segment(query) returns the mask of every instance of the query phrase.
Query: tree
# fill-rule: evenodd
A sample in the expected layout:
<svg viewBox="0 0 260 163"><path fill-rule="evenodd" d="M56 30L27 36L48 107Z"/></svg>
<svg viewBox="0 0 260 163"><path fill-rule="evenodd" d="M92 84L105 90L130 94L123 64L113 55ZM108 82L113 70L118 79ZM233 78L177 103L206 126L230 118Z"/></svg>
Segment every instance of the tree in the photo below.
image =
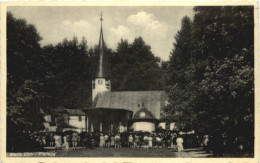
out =
<svg viewBox="0 0 260 163"><path fill-rule="evenodd" d="M179 129L184 130L190 131L193 127L194 112L192 108L193 108L193 101L194 97L193 90L194 82L192 74L194 70L194 66L192 62L192 47L193 43L192 22L189 17L185 16L182 20L182 25L181 30L177 33L175 37L176 43L174 43L174 48L171 53L169 64L168 75L169 77L167 81L168 86L167 93L169 97L169 105L165 109L167 117L165 118L171 121L175 121L179 122Z"/></svg>
<svg viewBox="0 0 260 163"><path fill-rule="evenodd" d="M112 89L115 91L119 91L126 90L130 91L145 90L162 90L164 87L164 72L160 66L160 59L152 54L150 46L146 45L142 38L136 38L132 44L129 44L127 40L121 40L118 45L117 51L108 55L109 59L111 74Z"/></svg>
<svg viewBox="0 0 260 163"><path fill-rule="evenodd" d="M67 126L66 121L66 119L64 119L69 117L66 117L67 114L65 109L63 108L57 108L53 111L53 115L55 118L55 120L57 128L56 131L58 132L62 132L65 127Z"/></svg>
<svg viewBox="0 0 260 163"><path fill-rule="evenodd" d="M7 17L7 151L15 151L19 150L22 151L26 150L26 146L30 144L30 140L26 143L22 140L31 133L43 129L43 125L44 119L39 109L48 109L45 102L47 98L47 94L44 91L44 86L43 82L45 75L43 70L44 68L44 58L42 55L39 43L41 38L36 29L33 25L28 25L25 20L14 18L12 14L8 12Z"/></svg>
<svg viewBox="0 0 260 163"><path fill-rule="evenodd" d="M253 47L254 43L253 38L253 12L252 7L220 7L214 9L212 15L212 10L198 7L195 10L197 14L194 19L194 25L198 27L196 33L198 37L197 40L203 40L205 45L198 43L199 47L196 43L197 55L199 65L204 65L196 68L198 72L203 73L199 82L197 101L203 101L203 103L199 102L196 103L198 110L204 110L208 112L205 116L213 116L213 120L218 121L222 124L230 123L229 129L223 126L219 126L221 130L231 134L238 130L242 130L236 122L244 122L242 120L247 113L247 109L251 110L250 113L253 114L254 106L254 102L253 69ZM211 15L201 23L201 15ZM202 105L206 108L201 109ZM254 134L251 130L250 135ZM200 27L202 23L204 27ZM254 125L252 123L249 127ZM216 126L212 126L213 129Z"/></svg>
<svg viewBox="0 0 260 163"><path fill-rule="evenodd" d="M91 67L92 63L91 56L89 56L88 51L87 42L84 37L79 44L76 37L71 40L64 39L63 42L58 44L54 46L50 45L43 47L43 51L46 56L48 56L49 61L48 68L48 78L47 87L48 93L51 97L53 99L50 105L53 109L60 107L72 109L81 108L81 109L85 108L91 94L91 87L92 69Z"/></svg>
<svg viewBox="0 0 260 163"><path fill-rule="evenodd" d="M191 24L188 18L183 18L181 31L175 37L176 41L173 51L171 55L169 73L171 77L168 83L170 89L169 90L170 105L166 108L166 112L173 114L168 116L182 125L182 128L190 128L195 129L198 134L205 134L218 135L224 132L230 137L232 141L237 137L242 136L249 142L251 142L251 148L253 148L252 144L254 132L254 82L254 69L253 65L254 57L254 34L253 7L244 7L238 6L234 7L194 7L195 16ZM240 132L244 130L249 132Z"/></svg>

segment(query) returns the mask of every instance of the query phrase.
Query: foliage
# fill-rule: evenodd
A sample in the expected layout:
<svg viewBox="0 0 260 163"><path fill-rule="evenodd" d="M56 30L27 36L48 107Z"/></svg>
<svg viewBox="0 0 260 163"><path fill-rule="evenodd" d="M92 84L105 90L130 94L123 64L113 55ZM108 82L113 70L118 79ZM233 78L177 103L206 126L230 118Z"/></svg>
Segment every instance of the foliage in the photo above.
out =
<svg viewBox="0 0 260 163"><path fill-rule="evenodd" d="M88 54L88 50L87 43L84 37L79 44L76 36L73 40L69 40L65 39L60 43L54 46L50 45L43 47L43 51L48 59L47 70L47 74L46 78L47 88L48 95L50 95L52 100L49 102L49 106L50 106L54 109L60 107L72 109L81 108L85 108L88 103L89 99L87 98L91 96L91 80L92 76L91 67L91 59Z"/></svg>
<svg viewBox="0 0 260 163"><path fill-rule="evenodd" d="M65 118L69 118L67 117L66 116L66 110L63 108L57 108L53 111L53 115L55 118L55 120L57 128L56 131L58 132L62 132L63 129L67 126Z"/></svg>
<svg viewBox="0 0 260 163"><path fill-rule="evenodd" d="M254 69L254 40L253 7L194 7L195 15L193 21L186 17L182 19L182 28L175 37L176 42L170 58L169 67L168 93L170 105L165 109L169 119L173 120L178 122L182 129L187 130L195 129L200 134L209 134L213 135L217 132L225 132L234 139L239 136L243 136L248 140L252 140L254 128Z"/></svg>
<svg viewBox="0 0 260 163"><path fill-rule="evenodd" d="M151 50L150 46L146 45L142 38L140 37L135 39L131 45L127 40L122 40L118 43L117 52L108 55L109 59L111 74L111 78L112 88L114 91L121 91L126 90L130 91L149 90L162 90L165 84L164 79L165 71L161 68L160 63L160 59L157 57L155 57Z"/></svg>
<svg viewBox="0 0 260 163"><path fill-rule="evenodd" d="M25 20L17 19L14 18L10 12L7 15L7 91L7 150L14 150L15 142L20 140L13 141L12 139L16 137L18 134L22 134L28 137L28 134L37 131L42 130L44 126L43 125L44 120L42 115L39 109L48 109L48 108L45 102L48 97L44 89L43 78L44 80L44 74L42 70L44 67L43 58L40 47L39 42L41 38L36 29L33 25L28 25Z"/></svg>

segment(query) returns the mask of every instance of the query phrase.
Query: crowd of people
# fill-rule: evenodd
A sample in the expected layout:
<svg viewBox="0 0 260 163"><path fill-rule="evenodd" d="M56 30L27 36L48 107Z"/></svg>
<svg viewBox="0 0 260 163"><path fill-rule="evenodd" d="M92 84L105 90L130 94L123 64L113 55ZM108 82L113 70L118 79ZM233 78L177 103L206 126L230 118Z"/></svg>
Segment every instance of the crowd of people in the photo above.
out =
<svg viewBox="0 0 260 163"><path fill-rule="evenodd" d="M183 151L183 140L182 135L177 133L165 132L156 133L156 132L151 133L147 132L138 132L108 133L94 133L82 132L80 133L76 132L71 131L67 132L52 132L37 134L32 134L32 138L36 140L41 146L46 147L54 147L55 149L74 150L80 148L89 148L91 149L95 147L112 148L120 148L124 147L133 148L147 148L145 149L154 148L170 148L175 149L179 151Z"/></svg>
<svg viewBox="0 0 260 163"><path fill-rule="evenodd" d="M247 151L253 143L248 142L244 142L242 138L239 137L234 140L229 140L228 136L224 134L220 135L203 135L199 136L195 134L181 134L178 132L162 131L164 132L155 132L151 133L147 132L126 132L120 133L116 132L106 133L93 133L83 132L79 133L72 131L68 131L64 132L58 132L36 133L31 134L31 138L41 147L56 149L61 150L75 150L81 148L88 148L92 149L97 147L106 148L115 148L119 149L123 147L132 149L133 148L142 148L146 149L153 148L169 148L172 150L181 152L186 148L197 148L202 147L208 153L213 152L214 156L223 156L223 154L232 152L237 151Z"/></svg>

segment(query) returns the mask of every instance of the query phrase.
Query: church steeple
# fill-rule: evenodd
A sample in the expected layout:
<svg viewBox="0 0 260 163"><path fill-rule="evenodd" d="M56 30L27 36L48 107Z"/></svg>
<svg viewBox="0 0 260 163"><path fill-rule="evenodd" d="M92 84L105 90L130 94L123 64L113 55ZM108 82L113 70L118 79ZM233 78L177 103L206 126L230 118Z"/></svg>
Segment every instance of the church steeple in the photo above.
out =
<svg viewBox="0 0 260 163"><path fill-rule="evenodd" d="M102 12L101 13L101 19L100 17L101 24L100 35L99 39L98 52L98 65L96 74L95 78L92 82L92 101L94 101L96 97L99 93L111 91L111 84L109 78L109 69L107 60L106 55L106 49L103 35L102 22L103 21Z"/></svg>
<svg viewBox="0 0 260 163"><path fill-rule="evenodd" d="M101 11L101 19L100 17L101 24L100 35L99 39L98 52L98 65L97 69L96 78L106 78L106 80L109 76L109 70L107 60L106 54L106 50L103 34L102 24L103 20L102 13Z"/></svg>

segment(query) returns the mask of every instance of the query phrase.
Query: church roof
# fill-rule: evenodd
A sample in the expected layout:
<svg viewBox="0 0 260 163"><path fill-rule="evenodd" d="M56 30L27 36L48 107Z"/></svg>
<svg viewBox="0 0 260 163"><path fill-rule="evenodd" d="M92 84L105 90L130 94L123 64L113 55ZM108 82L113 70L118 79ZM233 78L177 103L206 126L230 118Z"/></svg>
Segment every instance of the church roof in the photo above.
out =
<svg viewBox="0 0 260 163"><path fill-rule="evenodd" d="M156 119L150 111L146 109L144 105L143 105L141 109L135 113L135 114L132 120L134 121L147 120L156 120Z"/></svg>
<svg viewBox="0 0 260 163"><path fill-rule="evenodd" d="M69 115L74 116L85 116L85 114L82 110L78 109L66 109L66 111Z"/></svg>
<svg viewBox="0 0 260 163"><path fill-rule="evenodd" d="M101 20L101 25L99 41L98 50L98 65L96 74L96 78L108 78L109 76L109 71L107 59L106 54L106 50L103 34L102 23L103 19L101 14L100 22Z"/></svg>
<svg viewBox="0 0 260 163"><path fill-rule="evenodd" d="M122 91L118 92L107 92L99 93L94 100L92 105L92 109L106 108L109 109L122 109L132 111L134 115L140 108L138 108L138 104L144 103L146 107L147 105L147 110L149 110L155 118L160 119L161 108L166 105L165 104L166 99L165 92L166 91Z"/></svg>

